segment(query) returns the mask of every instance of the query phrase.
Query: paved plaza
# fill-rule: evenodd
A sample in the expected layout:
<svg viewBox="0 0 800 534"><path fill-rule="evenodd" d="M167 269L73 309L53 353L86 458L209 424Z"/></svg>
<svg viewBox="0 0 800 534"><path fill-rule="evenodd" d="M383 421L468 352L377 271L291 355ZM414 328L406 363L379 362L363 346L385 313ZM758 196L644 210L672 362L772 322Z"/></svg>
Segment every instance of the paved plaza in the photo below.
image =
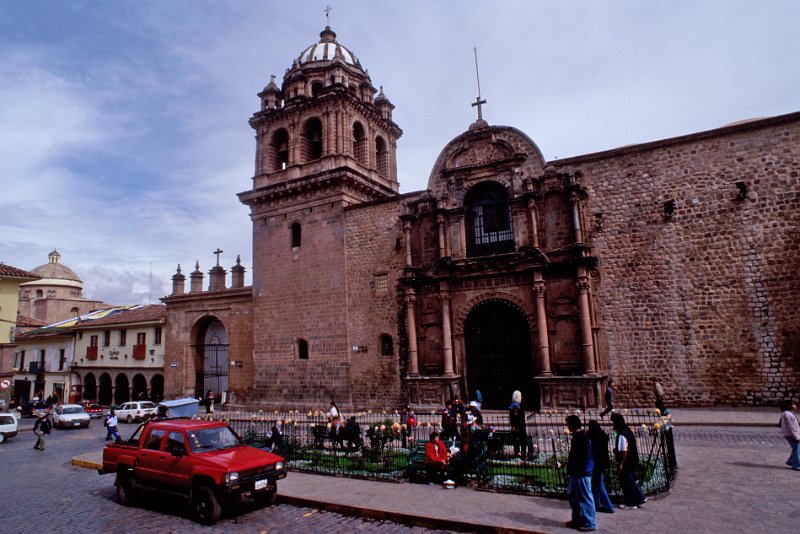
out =
<svg viewBox="0 0 800 534"><path fill-rule="evenodd" d="M246 503L230 508L215 527L202 527L192 521L181 499L146 499L140 507L127 508L117 504L111 475L99 476L95 471L70 465L73 456L102 449L102 427L94 424L87 430L57 431L50 435L46 452L33 451L34 435L28 430L0 447L3 475L0 480L3 502L0 530L5 533L31 532L31 521L37 521L37 529L52 532L326 532L428 532L426 526L444 531L575 532L563 526L570 513L566 501L480 491L468 488L450 490L419 484L375 482L290 472L280 486L281 505L260 509ZM744 427L728 426L678 426L675 431L680 469L673 489L668 494L654 497L643 509L598 515L598 532L636 532L771 533L796 532L800 519L800 504L795 497L800 486L800 475L783 466L789 449L776 426ZM123 433L132 432L133 426L123 425Z"/></svg>

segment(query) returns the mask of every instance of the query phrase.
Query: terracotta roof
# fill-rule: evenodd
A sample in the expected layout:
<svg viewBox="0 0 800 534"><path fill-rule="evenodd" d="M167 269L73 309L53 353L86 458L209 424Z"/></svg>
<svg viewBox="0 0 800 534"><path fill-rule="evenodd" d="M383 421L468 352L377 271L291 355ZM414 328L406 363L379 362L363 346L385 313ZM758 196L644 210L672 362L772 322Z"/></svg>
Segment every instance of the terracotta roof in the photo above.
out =
<svg viewBox="0 0 800 534"><path fill-rule="evenodd" d="M45 326L47 325L47 323L30 317L18 314L17 316L16 325L17 327L28 328L33 328Z"/></svg>
<svg viewBox="0 0 800 534"><path fill-rule="evenodd" d="M82 328L133 323L163 321L166 316L166 307L162 305L145 305L101 318L89 321L75 325L76 328Z"/></svg>
<svg viewBox="0 0 800 534"><path fill-rule="evenodd" d="M31 272L8 265L4 263L0 263L0 276L9 277L25 278L33 280L39 279L39 276Z"/></svg>

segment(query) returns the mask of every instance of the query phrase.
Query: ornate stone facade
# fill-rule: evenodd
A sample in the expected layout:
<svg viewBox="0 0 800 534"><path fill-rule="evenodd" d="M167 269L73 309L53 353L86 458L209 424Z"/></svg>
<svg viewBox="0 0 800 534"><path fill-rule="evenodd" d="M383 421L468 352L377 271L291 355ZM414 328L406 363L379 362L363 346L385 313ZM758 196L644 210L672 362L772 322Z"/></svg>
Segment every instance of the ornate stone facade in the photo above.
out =
<svg viewBox="0 0 800 534"><path fill-rule="evenodd" d="M326 27L319 42L300 53L278 88L274 78L260 94L261 106L249 122L256 132L256 165L252 189L238 195L249 208L253 227L253 286L200 292L202 281L184 296L182 282L168 299L169 349L178 369L167 381L174 389L191 390L200 381L197 324L221 308L232 310L223 323L232 347L239 343L242 371L232 366L229 389L238 401L264 405L321 407L332 399L345 408L387 407L406 401L433 408L452 396L473 397L480 389L486 407L506 409L513 390L522 390L525 406L599 406L606 377L614 376L623 404L645 404L654 378L666 386L670 404L770 404L798 389L798 287L791 271L798 258L800 114L771 118L667 140L547 163L535 143L516 128L489 125L481 118L444 147L433 168L426 190L400 195L396 175L396 142L401 134L382 89L378 95L359 60Z"/></svg>

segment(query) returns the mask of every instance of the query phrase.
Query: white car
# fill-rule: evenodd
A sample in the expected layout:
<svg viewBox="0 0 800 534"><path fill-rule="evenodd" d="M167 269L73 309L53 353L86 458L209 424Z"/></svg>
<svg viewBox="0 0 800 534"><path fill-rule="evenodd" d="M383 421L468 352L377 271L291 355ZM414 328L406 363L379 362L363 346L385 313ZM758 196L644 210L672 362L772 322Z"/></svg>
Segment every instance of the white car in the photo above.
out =
<svg viewBox="0 0 800 534"><path fill-rule="evenodd" d="M0 414L0 443L4 442L8 439L17 435L18 429L18 422L17 417L12 413L4 412Z"/></svg>
<svg viewBox="0 0 800 534"><path fill-rule="evenodd" d="M116 414L119 421L125 421L128 423L142 421L156 416L157 412L157 408L156 404L150 401L132 401L121 404L116 410Z"/></svg>
<svg viewBox="0 0 800 534"><path fill-rule="evenodd" d="M53 426L57 428L72 428L76 427L87 428L90 423L90 416L80 404L65 404L59 406L54 409L51 417Z"/></svg>

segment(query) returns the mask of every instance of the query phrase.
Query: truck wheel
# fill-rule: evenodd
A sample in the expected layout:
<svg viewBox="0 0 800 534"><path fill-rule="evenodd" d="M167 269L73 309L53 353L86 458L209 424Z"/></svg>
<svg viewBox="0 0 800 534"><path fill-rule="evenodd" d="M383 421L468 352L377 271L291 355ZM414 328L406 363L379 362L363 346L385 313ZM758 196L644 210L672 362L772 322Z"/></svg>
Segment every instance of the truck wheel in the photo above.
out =
<svg viewBox="0 0 800 534"><path fill-rule="evenodd" d="M116 483L117 497L121 504L125 506L133 506L135 498L136 484L131 474L126 471L117 472Z"/></svg>
<svg viewBox="0 0 800 534"><path fill-rule="evenodd" d="M127 423L130 424L133 422L133 418L130 414L128 415L127 416Z"/></svg>
<svg viewBox="0 0 800 534"><path fill-rule="evenodd" d="M5 440L5 435L1 433L0 434L0 443L3 443Z"/></svg>
<svg viewBox="0 0 800 534"><path fill-rule="evenodd" d="M260 506L270 506L274 505L277 499L278 492L277 491L277 485L275 488L263 493L257 494L255 498L256 503Z"/></svg>
<svg viewBox="0 0 800 534"><path fill-rule="evenodd" d="M193 501L193 509L195 516L200 523L207 525L212 525L218 520L221 514L221 507L212 489L207 486L201 486L194 492Z"/></svg>

